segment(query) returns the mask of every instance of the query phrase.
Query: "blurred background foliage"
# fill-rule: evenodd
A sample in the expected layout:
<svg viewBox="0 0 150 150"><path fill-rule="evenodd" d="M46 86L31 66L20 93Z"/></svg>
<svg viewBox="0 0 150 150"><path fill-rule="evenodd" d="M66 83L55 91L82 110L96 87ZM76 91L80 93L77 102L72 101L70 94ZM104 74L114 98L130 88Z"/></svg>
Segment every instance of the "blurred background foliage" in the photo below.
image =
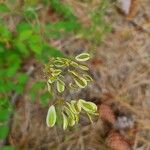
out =
<svg viewBox="0 0 150 150"><path fill-rule="evenodd" d="M12 113L14 109L14 105L13 96L16 94L20 95L24 94L25 85L28 81L30 74L28 69L24 69L24 66L28 60L33 59L41 63L47 62L49 57L51 56L55 57L59 56L60 57L64 55L61 50L58 49L50 44L50 40L60 39L67 36L71 34L76 37L80 37L93 44L97 44L105 38L105 33L110 32L111 28L110 24L105 21L105 14L106 10L109 5L109 1L104 0L100 1L99 5L95 8L96 9L88 14L92 23L88 26L84 26L79 20L74 11L70 5L59 0L22 0L24 1L16 0L6 0L0 2L0 140L5 140L9 132L9 121ZM33 84L30 90L30 94L32 101L36 100L37 94L39 90L45 88L46 85L44 81L40 81ZM47 8L49 9L58 16L56 20L48 21L42 21L40 16L42 10ZM40 94L40 102L42 106L47 106L50 99L50 95L46 92ZM3 150L13 150L14 148L8 146L4 146Z"/></svg>

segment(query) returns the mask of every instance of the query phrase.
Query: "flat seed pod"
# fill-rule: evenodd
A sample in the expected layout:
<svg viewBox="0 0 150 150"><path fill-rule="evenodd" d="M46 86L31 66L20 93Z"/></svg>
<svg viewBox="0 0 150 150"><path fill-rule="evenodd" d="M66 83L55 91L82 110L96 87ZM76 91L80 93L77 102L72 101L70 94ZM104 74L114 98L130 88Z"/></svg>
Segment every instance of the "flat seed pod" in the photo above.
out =
<svg viewBox="0 0 150 150"><path fill-rule="evenodd" d="M50 107L47 114L46 121L48 127L53 127L55 125L56 121L56 113L55 106L54 105L50 106Z"/></svg>
<svg viewBox="0 0 150 150"><path fill-rule="evenodd" d="M74 126L76 122L76 120L71 118L70 116L68 119L68 122L69 126Z"/></svg>
<svg viewBox="0 0 150 150"><path fill-rule="evenodd" d="M52 76L58 76L62 71L59 69L57 69L53 71Z"/></svg>
<svg viewBox="0 0 150 150"><path fill-rule="evenodd" d="M87 53L82 53L78 55L74 58L78 61L86 61L90 59L90 55Z"/></svg>
<svg viewBox="0 0 150 150"><path fill-rule="evenodd" d="M52 89L50 84L49 83L48 81L47 84L48 90L51 94Z"/></svg>
<svg viewBox="0 0 150 150"><path fill-rule="evenodd" d="M68 120L66 115L62 112L63 118L63 130L66 130L68 126Z"/></svg>
<svg viewBox="0 0 150 150"><path fill-rule="evenodd" d="M97 105L95 103L91 102L90 103L89 101L85 103L91 106L93 111L97 111Z"/></svg>
<svg viewBox="0 0 150 150"><path fill-rule="evenodd" d="M56 79L56 77L51 77L48 79L48 83L52 84Z"/></svg>
<svg viewBox="0 0 150 150"><path fill-rule="evenodd" d="M97 111L97 106L93 103L91 102L87 102L81 99L79 100L81 104L81 106L85 111L89 113L93 113Z"/></svg>
<svg viewBox="0 0 150 150"><path fill-rule="evenodd" d="M78 77L78 73L74 71L70 70L68 70L68 72L77 77Z"/></svg>
<svg viewBox="0 0 150 150"><path fill-rule="evenodd" d="M60 91L60 93L64 91L65 89L65 84L62 80L58 79L57 82L57 89L59 93Z"/></svg>
<svg viewBox="0 0 150 150"><path fill-rule="evenodd" d="M79 121L79 115L75 115L75 122L78 123Z"/></svg>
<svg viewBox="0 0 150 150"><path fill-rule="evenodd" d="M69 82L69 86L71 90L74 90L78 88L78 86L76 84L70 83Z"/></svg>
<svg viewBox="0 0 150 150"><path fill-rule="evenodd" d="M83 65L79 65L79 68L86 71L90 69L86 66L84 65Z"/></svg>
<svg viewBox="0 0 150 150"><path fill-rule="evenodd" d="M79 114L79 112L77 110L77 102L73 100L71 102L71 107L74 114Z"/></svg>
<svg viewBox="0 0 150 150"><path fill-rule="evenodd" d="M85 88L86 85L87 87L87 82L84 78L80 77L74 77L74 80L77 85L81 88Z"/></svg>
<svg viewBox="0 0 150 150"><path fill-rule="evenodd" d="M78 114L77 110L76 110L72 101L70 102L72 103L66 102L66 103L70 110L73 114ZM75 100L75 102L76 102L76 101Z"/></svg>
<svg viewBox="0 0 150 150"><path fill-rule="evenodd" d="M65 66L64 62L60 60L56 60L55 59L54 64L56 67L61 67Z"/></svg>
<svg viewBox="0 0 150 150"><path fill-rule="evenodd" d="M81 112L82 106L82 102L81 101L77 101L77 111L80 112Z"/></svg>
<svg viewBox="0 0 150 150"><path fill-rule="evenodd" d="M71 61L70 65L74 67L78 67L79 66L78 63L77 63L73 61Z"/></svg>
<svg viewBox="0 0 150 150"><path fill-rule="evenodd" d="M89 82L93 81L92 77L86 74L83 74L83 77L87 80L85 81Z"/></svg>
<svg viewBox="0 0 150 150"><path fill-rule="evenodd" d="M87 113L87 115L91 123L93 123L92 119L90 115L90 114Z"/></svg>
<svg viewBox="0 0 150 150"><path fill-rule="evenodd" d="M68 66L69 66L71 60L66 58L61 58L61 59L67 67Z"/></svg>
<svg viewBox="0 0 150 150"><path fill-rule="evenodd" d="M73 112L68 108L69 107L64 106L64 110L68 116L68 117L72 117L70 118L75 119Z"/></svg>

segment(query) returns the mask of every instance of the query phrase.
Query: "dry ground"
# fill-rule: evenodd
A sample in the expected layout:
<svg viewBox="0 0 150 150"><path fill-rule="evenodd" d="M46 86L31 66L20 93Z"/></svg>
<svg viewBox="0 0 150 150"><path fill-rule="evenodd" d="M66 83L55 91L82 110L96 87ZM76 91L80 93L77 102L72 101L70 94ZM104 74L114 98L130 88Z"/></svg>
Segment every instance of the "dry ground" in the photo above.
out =
<svg viewBox="0 0 150 150"><path fill-rule="evenodd" d="M123 141L130 145L130 149L137 150L150 150L150 91L150 15L150 0L145 0L139 3L138 12L130 20L116 11L115 6L108 11L107 18L109 22L112 22L112 31L101 44L94 46L84 40L72 37L69 37L60 41L53 41L51 43L70 55L89 49L94 52L94 57L89 64L94 80L95 80L93 84L85 90L79 91L76 95L95 102L103 109L102 106L106 106L108 110L101 110L101 116L92 126L86 118L82 117L80 125L73 129L64 132L59 128L54 128L50 129L46 127L45 119L47 108L41 108L38 102L33 104L29 99L28 90L24 96L20 97L21 101L18 105L14 118L11 131L9 138L9 142L13 145L18 145L20 149L35 150L100 150L110 149L108 147L113 143L108 139L112 133L111 139L115 138L115 134L125 139ZM88 22L87 18L82 19L83 14L80 14L83 6L79 4L73 4L72 1L67 1L72 4L77 14L84 23ZM29 83L34 82L40 78L39 74L36 71L31 77ZM126 149L119 148L115 150L128 150Z"/></svg>

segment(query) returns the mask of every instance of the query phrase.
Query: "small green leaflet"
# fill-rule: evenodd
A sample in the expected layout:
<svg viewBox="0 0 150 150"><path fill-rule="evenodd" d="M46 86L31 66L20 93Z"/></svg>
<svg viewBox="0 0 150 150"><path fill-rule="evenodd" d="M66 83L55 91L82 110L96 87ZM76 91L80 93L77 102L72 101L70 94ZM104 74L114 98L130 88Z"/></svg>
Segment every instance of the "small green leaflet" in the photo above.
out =
<svg viewBox="0 0 150 150"><path fill-rule="evenodd" d="M90 54L86 53L82 53L78 55L74 58L78 61L86 61L90 59Z"/></svg>
<svg viewBox="0 0 150 150"><path fill-rule="evenodd" d="M6 138L9 131L9 130L8 126L4 125L0 125L0 140L3 139L5 139Z"/></svg>
<svg viewBox="0 0 150 150"><path fill-rule="evenodd" d="M62 80L58 79L57 82L57 88L58 92L62 93L65 89L65 84Z"/></svg>
<svg viewBox="0 0 150 150"><path fill-rule="evenodd" d="M6 4L2 3L0 5L0 13L5 13L10 12L10 10Z"/></svg>
<svg viewBox="0 0 150 150"><path fill-rule="evenodd" d="M55 106L54 105L50 106L50 107L47 114L46 122L48 127L53 127L55 125L56 121L56 113Z"/></svg>

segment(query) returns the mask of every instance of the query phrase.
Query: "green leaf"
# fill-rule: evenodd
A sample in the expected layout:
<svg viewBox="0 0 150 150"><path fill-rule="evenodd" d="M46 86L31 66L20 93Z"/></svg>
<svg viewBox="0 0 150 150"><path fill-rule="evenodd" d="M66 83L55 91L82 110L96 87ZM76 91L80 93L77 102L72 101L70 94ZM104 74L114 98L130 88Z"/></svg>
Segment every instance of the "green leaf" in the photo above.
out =
<svg viewBox="0 0 150 150"><path fill-rule="evenodd" d="M63 120L63 130L66 130L68 125L68 120L66 115L62 112Z"/></svg>
<svg viewBox="0 0 150 150"><path fill-rule="evenodd" d="M85 88L86 85L87 87L87 82L84 78L80 77L74 77L74 80L77 85L81 88Z"/></svg>
<svg viewBox="0 0 150 150"><path fill-rule="evenodd" d="M57 82L57 89L59 93L60 91L60 93L64 91L65 89L65 84L62 80L58 79Z"/></svg>
<svg viewBox="0 0 150 150"><path fill-rule="evenodd" d="M29 52L30 52L27 47L27 45L23 42L19 40L16 40L14 43L15 46L19 51L20 52L25 56L29 56Z"/></svg>
<svg viewBox="0 0 150 150"><path fill-rule="evenodd" d="M10 115L10 111L9 110L5 108L1 108L0 111L0 121L7 121L9 119Z"/></svg>
<svg viewBox="0 0 150 150"><path fill-rule="evenodd" d="M32 85L32 89L36 89L35 90L39 89L43 89L45 86L45 82L39 81L37 82Z"/></svg>
<svg viewBox="0 0 150 150"><path fill-rule="evenodd" d="M20 64L16 62L17 63L15 63L8 68L6 72L6 75L9 77L11 77L15 75L20 66Z"/></svg>
<svg viewBox="0 0 150 150"><path fill-rule="evenodd" d="M9 146L5 145L2 149L3 150L17 150L17 149L11 146Z"/></svg>
<svg viewBox="0 0 150 150"><path fill-rule="evenodd" d="M82 53L78 55L74 58L78 61L86 61L90 59L90 54L86 53Z"/></svg>
<svg viewBox="0 0 150 150"><path fill-rule="evenodd" d="M56 121L56 113L55 106L54 105L50 106L50 107L48 111L47 117L46 118L46 122L48 127L53 127L55 125Z"/></svg>
<svg viewBox="0 0 150 150"><path fill-rule="evenodd" d="M59 50L44 43L41 45L43 45L43 49L41 54L36 56L37 58L38 59L44 62L48 62L50 56L53 57L62 57L63 55L63 53Z"/></svg>
<svg viewBox="0 0 150 150"><path fill-rule="evenodd" d="M23 30L25 31L21 31L19 35L19 40L22 41L29 39L30 39L31 34L32 36L33 31L31 30Z"/></svg>
<svg viewBox="0 0 150 150"><path fill-rule="evenodd" d="M6 4L2 3L0 5L0 13L5 13L10 12L10 10Z"/></svg>
<svg viewBox="0 0 150 150"><path fill-rule="evenodd" d="M17 78L18 82L19 83L24 85L27 81L29 77L28 75L24 73L20 73L20 75L19 73Z"/></svg>
<svg viewBox="0 0 150 150"><path fill-rule="evenodd" d="M15 85L14 89L18 94L22 94L24 90L24 85L18 83L18 84Z"/></svg>
<svg viewBox="0 0 150 150"><path fill-rule="evenodd" d="M2 41L6 42L10 40L12 35L11 33L5 24L0 24L0 41Z"/></svg>
<svg viewBox="0 0 150 150"><path fill-rule="evenodd" d="M57 22L52 25L51 24L51 29L54 30L59 31L63 29L64 30L68 32L70 32L76 29L79 29L80 27L80 25L75 21L61 21Z"/></svg>
<svg viewBox="0 0 150 150"><path fill-rule="evenodd" d="M9 130L8 126L4 125L0 125L0 139L5 139L7 137Z"/></svg>
<svg viewBox="0 0 150 150"><path fill-rule="evenodd" d="M29 93L31 97L31 98L33 102L37 96L38 91L45 88L45 82L39 81L35 83L34 83L31 88L29 92Z"/></svg>
<svg viewBox="0 0 150 150"><path fill-rule="evenodd" d="M29 46L31 49L35 54L40 55L42 52L43 48L41 43L33 43L31 42L30 41Z"/></svg>
<svg viewBox="0 0 150 150"><path fill-rule="evenodd" d="M41 94L40 98L40 102L43 107L47 106L49 102L52 98L52 95L48 92L44 92L46 93Z"/></svg>
<svg viewBox="0 0 150 150"><path fill-rule="evenodd" d="M62 4L60 0L51 0L50 3L51 1L51 5L53 9L61 15L64 15L62 16L66 19L75 20L76 18L73 14L71 8L68 6L64 4Z"/></svg>
<svg viewBox="0 0 150 150"><path fill-rule="evenodd" d="M22 22L16 25L18 26L16 27L18 32L19 33L23 32L21 31L32 30L32 28L30 24L25 22Z"/></svg>

